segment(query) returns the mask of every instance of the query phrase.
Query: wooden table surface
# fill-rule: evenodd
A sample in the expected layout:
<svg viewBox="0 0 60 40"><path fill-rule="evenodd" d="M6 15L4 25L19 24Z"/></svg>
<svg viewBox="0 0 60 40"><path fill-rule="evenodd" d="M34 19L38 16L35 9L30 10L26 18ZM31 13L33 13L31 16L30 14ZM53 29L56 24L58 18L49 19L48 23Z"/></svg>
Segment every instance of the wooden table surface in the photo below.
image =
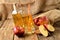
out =
<svg viewBox="0 0 60 40"><path fill-rule="evenodd" d="M11 19L7 19L4 23L0 29L0 40L60 40L60 27L55 27L56 29L54 33L51 33L51 35L47 37L41 36L43 35L38 35L34 34L27 36L23 37L19 37L13 34L13 30L14 24L12 18Z"/></svg>

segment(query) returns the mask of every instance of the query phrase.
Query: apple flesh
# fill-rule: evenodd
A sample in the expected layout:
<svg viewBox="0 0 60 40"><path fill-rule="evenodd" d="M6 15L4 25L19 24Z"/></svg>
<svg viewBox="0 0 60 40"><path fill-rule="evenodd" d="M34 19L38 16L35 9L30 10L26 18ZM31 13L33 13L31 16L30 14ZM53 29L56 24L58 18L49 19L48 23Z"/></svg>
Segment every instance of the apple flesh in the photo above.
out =
<svg viewBox="0 0 60 40"><path fill-rule="evenodd" d="M13 30L15 35L22 36L24 35L24 28L22 27L14 27L14 29Z"/></svg>
<svg viewBox="0 0 60 40"><path fill-rule="evenodd" d="M44 24L45 27L48 31L53 32L55 31L55 28L50 24Z"/></svg>
<svg viewBox="0 0 60 40"><path fill-rule="evenodd" d="M41 34L46 37L48 36L48 32L46 28L45 29L44 25L40 25L39 28Z"/></svg>

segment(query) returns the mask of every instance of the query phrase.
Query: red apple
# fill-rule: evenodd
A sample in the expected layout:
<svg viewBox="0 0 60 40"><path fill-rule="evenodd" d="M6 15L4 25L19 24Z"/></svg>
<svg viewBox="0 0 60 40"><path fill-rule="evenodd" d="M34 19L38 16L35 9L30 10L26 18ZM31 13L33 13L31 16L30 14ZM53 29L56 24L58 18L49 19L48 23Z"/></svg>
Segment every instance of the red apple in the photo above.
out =
<svg viewBox="0 0 60 40"><path fill-rule="evenodd" d="M40 26L40 23L38 23L40 18L39 16L38 18L36 18L33 20L35 24L35 25Z"/></svg>
<svg viewBox="0 0 60 40"><path fill-rule="evenodd" d="M24 28L22 27L14 27L14 31L13 29L14 33L14 34L19 35L21 35L21 37L24 33Z"/></svg>
<svg viewBox="0 0 60 40"><path fill-rule="evenodd" d="M48 24L49 22L47 17L45 16L44 16L40 18L38 23L43 24Z"/></svg>
<svg viewBox="0 0 60 40"><path fill-rule="evenodd" d="M35 25L39 26L44 24L48 24L49 22L47 17L45 16L41 17L39 17L34 19L34 21Z"/></svg>
<svg viewBox="0 0 60 40"><path fill-rule="evenodd" d="M24 33L24 28L22 27L21 26L19 32L22 33Z"/></svg>
<svg viewBox="0 0 60 40"><path fill-rule="evenodd" d="M14 27L13 32L14 30L14 34L17 34L19 32L18 27Z"/></svg>
<svg viewBox="0 0 60 40"><path fill-rule="evenodd" d="M38 22L38 18L36 18L33 20L35 24Z"/></svg>
<svg viewBox="0 0 60 40"><path fill-rule="evenodd" d="M40 23L36 23L37 26L40 26Z"/></svg>
<svg viewBox="0 0 60 40"><path fill-rule="evenodd" d="M49 22L48 18L45 16L43 16L42 19L44 24L48 24Z"/></svg>
<svg viewBox="0 0 60 40"><path fill-rule="evenodd" d="M42 18L39 18L38 23L38 24L42 25L40 24L43 24L43 22Z"/></svg>

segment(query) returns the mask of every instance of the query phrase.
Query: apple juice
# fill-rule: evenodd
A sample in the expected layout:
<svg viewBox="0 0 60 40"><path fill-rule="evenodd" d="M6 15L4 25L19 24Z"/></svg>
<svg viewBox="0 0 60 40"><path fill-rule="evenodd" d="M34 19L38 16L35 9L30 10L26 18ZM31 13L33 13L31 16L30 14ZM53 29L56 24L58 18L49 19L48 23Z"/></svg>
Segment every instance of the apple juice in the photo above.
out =
<svg viewBox="0 0 60 40"><path fill-rule="evenodd" d="M21 26L22 27L24 25L22 17L20 13L16 13L18 14L12 14L15 25L16 26Z"/></svg>
<svg viewBox="0 0 60 40"><path fill-rule="evenodd" d="M28 12L26 17L24 18L26 27L24 28L26 28L26 32L29 34L30 34L34 33L35 29L33 20L32 16L30 12L30 8L31 8L30 4L28 4L28 6L27 10L28 8L27 12Z"/></svg>
<svg viewBox="0 0 60 40"><path fill-rule="evenodd" d="M26 16L24 17L23 17L25 28L25 33L30 34L34 33L35 29L34 25L33 20L31 17L27 16Z"/></svg>

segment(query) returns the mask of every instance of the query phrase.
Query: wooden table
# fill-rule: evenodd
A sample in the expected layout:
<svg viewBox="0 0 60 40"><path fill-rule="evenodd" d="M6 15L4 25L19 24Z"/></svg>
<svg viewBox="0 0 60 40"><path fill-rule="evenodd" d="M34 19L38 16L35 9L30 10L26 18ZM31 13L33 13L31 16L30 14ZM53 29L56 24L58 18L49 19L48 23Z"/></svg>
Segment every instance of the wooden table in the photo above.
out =
<svg viewBox="0 0 60 40"><path fill-rule="evenodd" d="M38 35L34 34L27 36L23 37L19 37L13 34L13 30L14 24L12 18L11 19L7 19L4 23L0 29L0 40L60 40L60 27L55 27L56 29L54 33L51 33L51 35L47 37L41 36L43 35Z"/></svg>

